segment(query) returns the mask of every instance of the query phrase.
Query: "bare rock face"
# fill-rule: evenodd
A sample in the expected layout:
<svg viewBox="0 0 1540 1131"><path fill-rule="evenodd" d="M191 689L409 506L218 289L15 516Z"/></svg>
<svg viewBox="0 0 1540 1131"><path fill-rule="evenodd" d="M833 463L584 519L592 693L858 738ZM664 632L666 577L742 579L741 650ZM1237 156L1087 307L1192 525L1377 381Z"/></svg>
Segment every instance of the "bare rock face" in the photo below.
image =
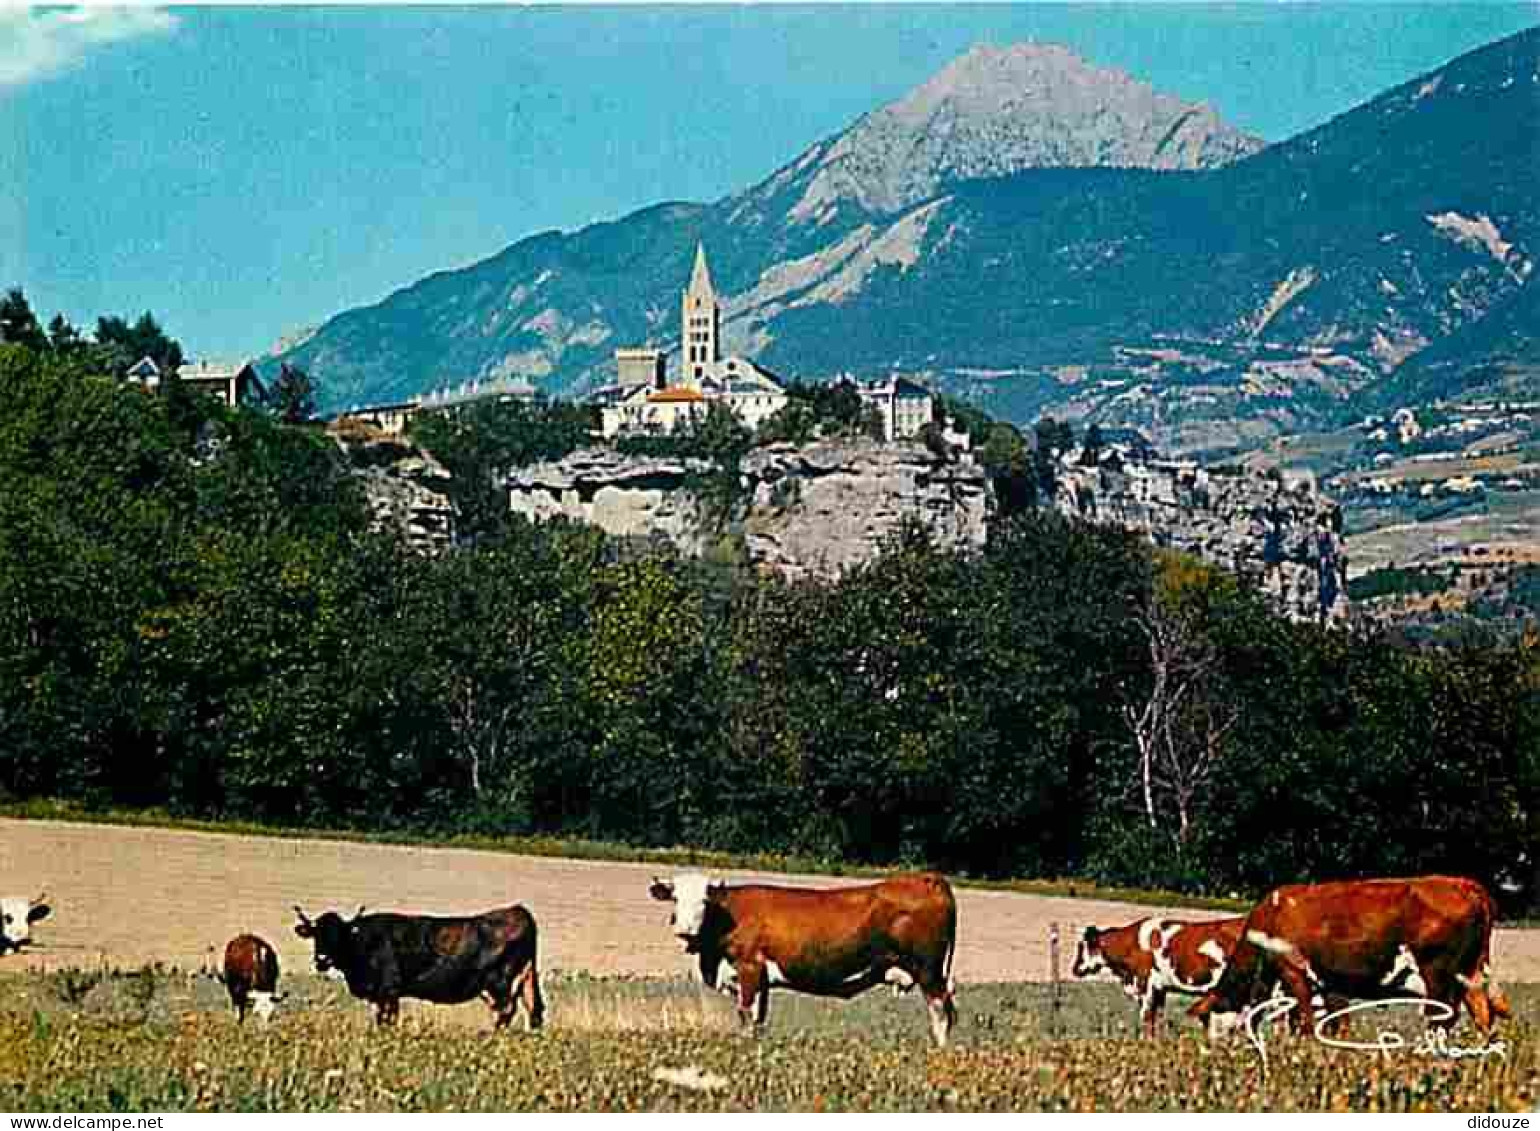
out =
<svg viewBox="0 0 1540 1131"><path fill-rule="evenodd" d="M745 528L750 559L791 576L831 577L875 557L907 519L921 523L942 547L981 547L986 539L992 489L982 468L971 460L956 462L941 459L919 445L827 441L802 448L783 443L757 450L745 459L743 470L751 486L753 502Z"/></svg>
<svg viewBox="0 0 1540 1131"><path fill-rule="evenodd" d="M1256 474L1220 474L1190 463L1155 461L1085 467L1067 461L1058 468L1054 507L1072 517L1101 524L1121 526L1146 535L1155 545L1184 551L1233 572L1259 588L1282 614L1297 620L1336 619L1347 616L1346 563L1340 507L1305 483L1291 485Z"/></svg>
<svg viewBox="0 0 1540 1131"><path fill-rule="evenodd" d="M829 577L876 556L907 518L921 523L945 546L981 546L985 539L990 489L984 472L974 462L946 462L917 445L880 445L869 442L826 442L802 448L775 444L747 456L742 469L749 504L743 526L749 561L789 575ZM712 536L708 515L690 486L714 467L703 460L639 459L604 449L586 449L559 461L515 470L508 479L511 510L536 521L559 517L590 523L615 536L665 536L684 553L701 553Z"/></svg>
<svg viewBox="0 0 1540 1131"><path fill-rule="evenodd" d="M457 510L447 491L452 474L424 450L397 439L354 434L346 435L333 431L333 436L360 480L372 515L371 529L395 534L409 547L418 552L439 553L454 544Z"/></svg>
<svg viewBox="0 0 1540 1131"><path fill-rule="evenodd" d="M713 465L705 461L630 457L609 449L593 448L578 451L562 460L515 469L507 479L511 512L538 521L561 517L594 525L615 537L663 535L686 553L700 553L707 532L703 509L690 487L692 481L713 471Z"/></svg>
<svg viewBox="0 0 1540 1131"><path fill-rule="evenodd" d="M851 198L873 213L892 212L933 195L945 182L1006 174L1040 167L1111 167L1174 170L1218 167L1259 151L1264 142L1224 123L1209 105L1182 102L1118 70L1093 66L1063 46L1027 43L1002 48L976 46L905 97L866 116L828 147L795 215L816 215L829 201Z"/></svg>

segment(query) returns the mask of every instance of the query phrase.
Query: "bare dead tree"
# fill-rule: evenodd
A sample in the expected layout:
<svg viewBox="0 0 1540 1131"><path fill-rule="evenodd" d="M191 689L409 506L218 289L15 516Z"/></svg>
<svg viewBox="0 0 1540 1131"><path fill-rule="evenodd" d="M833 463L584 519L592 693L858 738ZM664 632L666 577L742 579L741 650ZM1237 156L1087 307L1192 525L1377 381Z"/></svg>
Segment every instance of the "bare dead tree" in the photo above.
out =
<svg viewBox="0 0 1540 1131"><path fill-rule="evenodd" d="M1177 842L1186 844L1192 832L1194 808L1222 759L1226 738L1238 720L1238 710L1224 697L1218 653L1186 615L1157 601L1136 617L1147 642L1152 684L1142 701L1125 703L1121 711L1139 755L1138 784L1143 811L1152 831L1161 828L1163 810L1174 811Z"/></svg>

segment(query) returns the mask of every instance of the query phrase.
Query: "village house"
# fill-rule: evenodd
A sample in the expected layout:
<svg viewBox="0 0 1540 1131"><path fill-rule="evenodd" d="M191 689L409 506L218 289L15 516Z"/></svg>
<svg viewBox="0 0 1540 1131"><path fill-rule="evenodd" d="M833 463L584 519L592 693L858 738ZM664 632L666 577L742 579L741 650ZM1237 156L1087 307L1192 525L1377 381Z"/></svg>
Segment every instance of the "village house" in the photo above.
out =
<svg viewBox="0 0 1540 1131"><path fill-rule="evenodd" d="M534 400L536 389L527 382L512 378L493 378L486 380L470 380L455 386L448 386L403 401L353 407L336 415L337 423L350 422L363 423L388 435L404 434L411 419L421 412L451 410L489 400L502 402Z"/></svg>
<svg viewBox="0 0 1540 1131"><path fill-rule="evenodd" d="M248 362L221 364L202 361L191 365L185 364L176 370L176 379L184 388L215 397L228 407L258 402L266 397L266 389L255 368ZM152 392L159 392L165 383L161 369L151 357L144 357L125 371L125 380Z"/></svg>
<svg viewBox="0 0 1540 1131"><path fill-rule="evenodd" d="M899 376L867 382L854 382L863 404L875 411L881 423L884 441L889 442L917 437L925 426L935 421L935 398L928 388L911 379Z"/></svg>
<svg viewBox="0 0 1540 1131"><path fill-rule="evenodd" d="M204 361L178 368L177 379L184 387L213 396L229 407L261 400L265 395L265 389L254 367L248 362L232 364L217 364Z"/></svg>
<svg viewBox="0 0 1540 1131"><path fill-rule="evenodd" d="M353 408L338 414L336 419L338 423L362 423L387 435L399 435L404 433L409 422L419 410L419 398L413 398L405 401Z"/></svg>

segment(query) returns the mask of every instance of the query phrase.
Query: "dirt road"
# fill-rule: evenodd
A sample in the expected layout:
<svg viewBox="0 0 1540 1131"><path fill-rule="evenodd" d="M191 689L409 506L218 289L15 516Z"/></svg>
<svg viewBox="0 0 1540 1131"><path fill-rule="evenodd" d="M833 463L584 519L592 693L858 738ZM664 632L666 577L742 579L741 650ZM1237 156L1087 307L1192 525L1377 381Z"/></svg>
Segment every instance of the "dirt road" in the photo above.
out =
<svg viewBox="0 0 1540 1131"><path fill-rule="evenodd" d="M0 961L0 969L106 964L131 968L154 961L193 970L211 961L233 934L253 930L273 943L288 971L308 968L309 947L292 933L295 902L313 916L330 907L351 915L359 906L426 913L463 913L519 901L534 911L541 929L541 965L547 970L585 970L594 974L645 975L687 974L691 965L667 930L667 910L646 895L650 876L666 869L651 865L515 856L489 852L271 838L0 818L0 895L49 893L54 916L35 926L36 948ZM954 972L960 981L1048 980L1050 923L1059 923L1064 940L1061 962L1067 975L1078 930L1086 924L1116 925L1157 910L1110 902L959 889L959 941ZM1504 981L1540 981L1540 930L1499 930L1494 943L1494 965ZM828 877L788 877L733 870L727 877L834 887L851 881ZM1212 912L1170 912L1189 918L1214 917Z"/></svg>

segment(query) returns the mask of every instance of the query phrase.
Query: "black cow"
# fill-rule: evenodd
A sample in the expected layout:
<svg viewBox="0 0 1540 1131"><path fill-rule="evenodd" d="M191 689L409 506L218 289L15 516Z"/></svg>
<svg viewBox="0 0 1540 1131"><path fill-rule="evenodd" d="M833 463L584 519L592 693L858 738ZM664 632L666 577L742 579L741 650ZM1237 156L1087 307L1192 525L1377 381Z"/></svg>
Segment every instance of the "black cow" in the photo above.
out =
<svg viewBox="0 0 1540 1131"><path fill-rule="evenodd" d="M521 905L467 917L428 917L389 913L359 914L349 921L330 911L313 921L297 906L296 935L314 940L316 969L323 974L334 968L343 975L352 994L375 1005L377 1024L395 1022L402 996L443 1004L459 1004L481 997L493 1010L497 1030L511 1022L522 996L528 1029L540 1029L545 1013L537 975L537 928L533 916Z"/></svg>

